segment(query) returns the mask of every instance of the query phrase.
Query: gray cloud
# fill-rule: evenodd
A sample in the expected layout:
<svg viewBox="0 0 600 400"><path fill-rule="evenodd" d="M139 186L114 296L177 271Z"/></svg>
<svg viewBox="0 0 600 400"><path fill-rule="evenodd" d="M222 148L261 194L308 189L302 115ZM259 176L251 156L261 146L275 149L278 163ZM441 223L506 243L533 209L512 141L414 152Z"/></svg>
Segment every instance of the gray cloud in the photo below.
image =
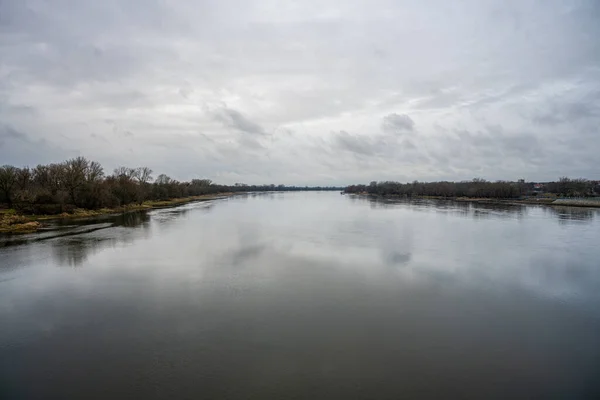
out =
<svg viewBox="0 0 600 400"><path fill-rule="evenodd" d="M28 165L36 165L39 163L47 163L72 157L78 153L66 150L50 143L44 139L32 139L27 134L8 125L0 125L0 165L8 164L21 166Z"/></svg>
<svg viewBox="0 0 600 400"><path fill-rule="evenodd" d="M293 184L343 184L376 179L458 179L483 176L489 179L554 179L564 174L597 178L600 173L596 158L600 151L600 40L600 6L596 0L583 0L566 3L560 0L506 2L499 0L467 0L462 2L401 0L306 2L286 4L261 0L183 1L168 5L158 0L84 2L0 1L0 160L18 165L55 161L81 154L102 162L108 170L123 164L145 165L182 180L202 175L223 183L272 181Z"/></svg>
<svg viewBox="0 0 600 400"><path fill-rule="evenodd" d="M489 156L493 155L497 158L505 158L509 159L513 156L523 159L527 157L532 157L540 154L540 143L536 136L528 133L510 134L506 134L502 126L487 126L484 130L474 133L463 130L456 131L458 142L454 146L463 148L468 147L473 151L485 156ZM453 143L450 139L447 144Z"/></svg>
<svg viewBox="0 0 600 400"><path fill-rule="evenodd" d="M215 118L222 123L225 127L233 129L242 132L252 134L261 135L265 135L264 129L258 124L250 120L238 111L232 109L226 108L222 108L215 114Z"/></svg>
<svg viewBox="0 0 600 400"><path fill-rule="evenodd" d="M412 131L414 128L414 122L408 115L404 114L398 114L394 113L388 115L383 118L382 126L382 130L386 132L390 132L397 133L404 131Z"/></svg>
<svg viewBox="0 0 600 400"><path fill-rule="evenodd" d="M28 142L29 140L25 134L16 130L9 126L5 125L1 127L0 128L0 139L14 139L22 141Z"/></svg>
<svg viewBox="0 0 600 400"><path fill-rule="evenodd" d="M532 120L540 125L551 126L564 123L570 124L584 120L596 120L600 119L600 92L595 98L590 96L587 99L580 102L561 104L550 104L540 110L533 113Z"/></svg>
<svg viewBox="0 0 600 400"><path fill-rule="evenodd" d="M383 162L396 163L399 165L409 162L422 162L427 161L427 157L426 143L422 142L419 143L425 147L421 150L414 141L410 139L399 137L397 129L390 130L386 129L381 133L369 134L353 134L343 130L338 132L332 133L331 149L330 154L335 154L337 158L340 152L345 152L366 161L370 159L376 159Z"/></svg>
<svg viewBox="0 0 600 400"><path fill-rule="evenodd" d="M373 139L367 136L362 136L352 135L345 131L340 131L333 136L334 140L334 146L336 146L343 150L362 155L369 156L374 156L377 152L376 144Z"/></svg>
<svg viewBox="0 0 600 400"><path fill-rule="evenodd" d="M5 114L17 115L22 116L35 116L38 112L32 107L27 105L17 104L12 104L8 102L3 101L0 98L0 115Z"/></svg>

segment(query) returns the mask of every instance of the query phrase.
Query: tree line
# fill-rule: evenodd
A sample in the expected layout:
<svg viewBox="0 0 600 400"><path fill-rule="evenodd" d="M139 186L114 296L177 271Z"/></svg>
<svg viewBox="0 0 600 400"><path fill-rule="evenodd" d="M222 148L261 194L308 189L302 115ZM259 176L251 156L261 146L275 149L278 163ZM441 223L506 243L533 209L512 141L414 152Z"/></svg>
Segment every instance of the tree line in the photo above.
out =
<svg viewBox="0 0 600 400"><path fill-rule="evenodd" d="M498 181L492 182L477 178L470 181L452 182L448 181L432 182L421 182L403 183L390 181L380 182L373 181L368 185L353 185L346 187L345 193L366 193L374 195L391 196L403 196L407 197L418 196L430 196L451 198L456 197L487 198L504 199L517 198L528 195L535 196L545 193L550 193L562 196L575 196L580 197L600 195L600 183L582 179L572 179L563 176L558 181L539 184L522 180L516 182L506 181Z"/></svg>
<svg viewBox="0 0 600 400"><path fill-rule="evenodd" d="M117 167L112 174L106 174L100 163L81 157L77 157L62 162L23 168L7 165L0 167L0 202L23 213L40 214L55 214L72 211L76 208L94 209L105 208L114 208L135 203L140 204L147 200L164 200L209 194L215 194L229 192L311 190L340 190L334 187L303 187L279 185L248 185L240 183L230 186L217 184L208 179L193 179L188 182L180 182L162 173L153 179L153 171L147 167Z"/></svg>

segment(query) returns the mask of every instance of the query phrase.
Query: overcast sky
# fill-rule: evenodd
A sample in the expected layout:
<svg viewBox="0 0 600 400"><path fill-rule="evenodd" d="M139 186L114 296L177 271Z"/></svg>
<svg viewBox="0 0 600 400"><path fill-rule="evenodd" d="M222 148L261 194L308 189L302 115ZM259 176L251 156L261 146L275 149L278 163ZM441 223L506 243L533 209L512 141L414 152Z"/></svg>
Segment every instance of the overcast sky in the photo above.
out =
<svg viewBox="0 0 600 400"><path fill-rule="evenodd" d="M205 176L221 183L348 184L374 180L505 179L551 180L563 175L600 180L600 0L456 0L364 0L233 1L149 0L0 0L0 164L27 165L60 161L79 154L102 163L109 172L118 165L146 166L180 180Z"/></svg>

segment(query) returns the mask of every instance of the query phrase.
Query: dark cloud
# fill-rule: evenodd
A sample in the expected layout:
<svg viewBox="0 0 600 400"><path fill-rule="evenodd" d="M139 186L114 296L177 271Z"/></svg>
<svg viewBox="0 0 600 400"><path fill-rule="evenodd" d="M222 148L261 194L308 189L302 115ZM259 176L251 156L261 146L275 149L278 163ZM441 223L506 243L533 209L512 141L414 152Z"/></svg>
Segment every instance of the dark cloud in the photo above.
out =
<svg viewBox="0 0 600 400"><path fill-rule="evenodd" d="M9 164L17 166L36 165L40 163L47 163L61 161L76 154L76 152L71 152L50 143L44 139L35 140L25 133L10 126L6 125L0 125L0 164Z"/></svg>
<svg viewBox="0 0 600 400"><path fill-rule="evenodd" d="M414 142L409 139L404 139L403 141L402 139L401 146L404 148L410 150L416 150L417 148L417 147L414 143Z"/></svg>
<svg viewBox="0 0 600 400"><path fill-rule="evenodd" d="M365 136L352 135L345 131L341 131L334 134L333 138L334 146L346 151L361 155L372 156L376 154L377 150L371 137Z"/></svg>
<svg viewBox="0 0 600 400"><path fill-rule="evenodd" d="M180 95L185 98L188 99L191 94L193 93L193 89L188 86L184 87L181 87L178 92L179 92Z"/></svg>
<svg viewBox="0 0 600 400"><path fill-rule="evenodd" d="M0 126L0 139L16 139L22 141L29 142L29 140L27 136L22 132L15 130L13 127L5 125L4 126Z"/></svg>
<svg viewBox="0 0 600 400"><path fill-rule="evenodd" d="M488 179L518 179L522 177L530 178L533 174L547 173L543 169L545 165L552 164L561 146L551 140L544 140L531 133L507 131L500 125L493 125L474 131L463 129L452 129L445 135L425 144L427 148L431 163L443 179L469 179L479 175Z"/></svg>
<svg viewBox="0 0 600 400"><path fill-rule="evenodd" d="M390 133L399 133L407 131L414 131L414 122L408 115L404 114L399 114L393 113L384 117L382 123L382 131Z"/></svg>
<svg viewBox="0 0 600 400"><path fill-rule="evenodd" d="M239 149L243 151L244 150L264 150L267 148L261 144L256 138L250 136L244 135L237 140L237 144L239 145Z"/></svg>
<svg viewBox="0 0 600 400"><path fill-rule="evenodd" d="M426 155L421 153L414 141L406 138L400 138L393 132L389 133L369 134L352 134L345 131L341 131L332 133L333 137L332 146L332 153L335 154L341 151L347 152L360 157L378 158L382 160L423 161Z"/></svg>
<svg viewBox="0 0 600 400"><path fill-rule="evenodd" d="M6 101L2 101L0 98L0 115L5 114L10 114L16 116L20 116L29 117L37 115L37 110L33 107L28 105L16 104L12 104Z"/></svg>
<svg viewBox="0 0 600 400"><path fill-rule="evenodd" d="M250 120L238 111L228 108L222 108L215 114L215 118L220 122L227 128L236 130L240 132L252 134L257 135L265 135L266 133L262 127L258 124Z"/></svg>
<svg viewBox="0 0 600 400"><path fill-rule="evenodd" d="M90 136L90 137L94 139L105 143L110 144L110 141L105 137L101 135L95 133L91 133Z"/></svg>
<svg viewBox="0 0 600 400"><path fill-rule="evenodd" d="M600 119L600 93L598 93L596 98L589 97L587 101L583 102L560 104L551 104L546 106L544 110L539 110L533 113L532 120L536 123L541 125L550 126L561 124L572 124L584 120L594 119L596 120Z"/></svg>
<svg viewBox="0 0 600 400"><path fill-rule="evenodd" d="M486 129L475 132L471 132L466 130L456 130L457 142L449 141L447 143L453 143L455 147L466 147L470 148L472 153L487 156L492 154L496 157L501 157L507 159L514 157L521 159L534 156L540 154L540 143L536 136L529 133L507 134L500 125L486 127Z"/></svg>

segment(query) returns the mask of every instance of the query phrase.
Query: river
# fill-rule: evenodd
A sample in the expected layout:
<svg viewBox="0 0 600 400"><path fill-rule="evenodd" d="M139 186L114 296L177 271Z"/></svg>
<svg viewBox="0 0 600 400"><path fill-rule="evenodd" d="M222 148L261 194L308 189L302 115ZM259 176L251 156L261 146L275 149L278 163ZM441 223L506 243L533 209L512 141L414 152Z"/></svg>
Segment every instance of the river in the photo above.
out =
<svg viewBox="0 0 600 400"><path fill-rule="evenodd" d="M489 399L524 398L600 398L600 210L513 205L506 207L439 201L393 201L341 195L336 192L300 192L244 195L78 224L69 221L49 232L2 240L0 250L0 399L350 399L451 398Z"/></svg>

